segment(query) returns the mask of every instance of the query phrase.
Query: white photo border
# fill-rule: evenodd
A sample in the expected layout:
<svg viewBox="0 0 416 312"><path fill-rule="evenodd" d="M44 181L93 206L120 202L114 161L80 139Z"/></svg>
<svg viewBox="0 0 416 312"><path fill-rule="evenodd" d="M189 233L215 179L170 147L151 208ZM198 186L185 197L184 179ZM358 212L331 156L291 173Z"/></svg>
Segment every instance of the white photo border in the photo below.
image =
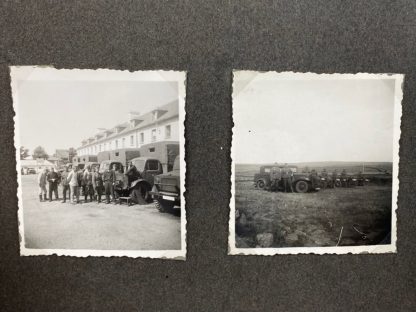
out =
<svg viewBox="0 0 416 312"><path fill-rule="evenodd" d="M27 256L53 255L62 256L85 257L93 256L96 257L116 257L147 258L182 260L186 260L186 252L187 248L186 243L186 206L184 194L186 192L185 185L186 170L185 151L185 123L186 113L185 109L186 93L186 84L187 72L183 71L150 70L140 71L135 71L108 69L57 69L51 66L10 66L10 71L13 105L15 114L14 119L14 142L16 150L16 167L18 183L17 195L18 197L18 220L19 224L20 256ZM18 81L25 80L47 80L48 74L61 70L64 75L60 75L58 79L63 81L90 80L98 81L102 80L107 81L127 80L132 81L178 81L179 128L180 164L181 210L181 249L175 250L102 250L80 249L40 249L26 248L25 243L23 209L20 162L20 143Z"/></svg>
<svg viewBox="0 0 416 312"><path fill-rule="evenodd" d="M321 255L326 254L367 254L396 253L397 249L396 245L397 239L397 217L399 182L399 144L401 132L402 101L403 95L404 74L388 74L362 73L352 74L346 73L326 74L291 72L277 72L273 71L265 72L237 70L233 70L233 76L232 107L234 112L234 101L242 89L236 90L236 82L245 82L244 88L254 79L266 80L270 79L291 80L301 79L304 80L316 80L335 79L339 80L348 79L391 79L395 81L394 109L393 126L393 150L392 197L391 240L390 244L380 245L346 246L310 247L288 247L266 248L237 248L235 236L235 148L232 138L231 151L231 190L229 224L228 255L254 255L271 256L281 254L317 254Z"/></svg>

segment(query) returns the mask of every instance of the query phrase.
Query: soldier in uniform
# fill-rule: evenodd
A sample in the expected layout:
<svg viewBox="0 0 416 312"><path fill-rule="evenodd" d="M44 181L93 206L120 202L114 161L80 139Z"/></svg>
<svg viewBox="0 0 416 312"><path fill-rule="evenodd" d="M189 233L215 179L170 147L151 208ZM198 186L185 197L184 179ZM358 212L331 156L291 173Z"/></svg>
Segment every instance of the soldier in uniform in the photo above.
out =
<svg viewBox="0 0 416 312"><path fill-rule="evenodd" d="M325 180L322 180L323 184L322 182L323 189L326 189L328 185L328 174L325 168L324 168L321 173L321 178Z"/></svg>
<svg viewBox="0 0 416 312"><path fill-rule="evenodd" d="M334 171L332 173L332 182L335 188L336 185L337 186L338 173L336 169L334 169Z"/></svg>
<svg viewBox="0 0 416 312"><path fill-rule="evenodd" d="M349 187L349 181L346 171L346 169L343 169L341 173L341 183L343 187Z"/></svg>
<svg viewBox="0 0 416 312"><path fill-rule="evenodd" d="M282 171L282 175L284 190L285 194L289 188L291 192L293 192L292 183L292 179L291 177L293 174L286 164L285 165Z"/></svg>
<svg viewBox="0 0 416 312"><path fill-rule="evenodd" d="M58 192L59 176L57 172L56 173L53 167L51 168L51 172L49 172L47 176L47 180L49 183L49 201L52 201L52 193L56 194L55 195L56 200L59 200Z"/></svg>
<svg viewBox="0 0 416 312"><path fill-rule="evenodd" d="M279 183L281 179L281 175L280 170L276 169L277 168L272 168L271 172L270 173L270 180L271 182L270 187L270 191L277 191L279 186Z"/></svg>
<svg viewBox="0 0 416 312"><path fill-rule="evenodd" d="M47 181L48 169L44 169L39 173L38 178L39 194L39 198L42 203L42 194L43 196L43 200L47 201L47 194L46 185Z"/></svg>
<svg viewBox="0 0 416 312"><path fill-rule="evenodd" d="M64 171L62 172L61 177L61 182L63 194L63 199L62 203L65 203L66 201L66 197L68 191L68 195L69 201L71 198L71 192L68 178L69 174L69 168L66 166Z"/></svg>
<svg viewBox="0 0 416 312"><path fill-rule="evenodd" d="M90 167L87 167L84 172L83 177L84 190L84 194L85 202L88 202L88 196L90 196L90 200L92 203L94 196L94 190L92 180L92 174L90 171Z"/></svg>
<svg viewBox="0 0 416 312"><path fill-rule="evenodd" d="M98 169L96 166L93 170L92 175L92 181L93 187L97 197L97 202L100 203L101 203L101 199L103 191L104 186L103 185L103 181L101 173L99 173Z"/></svg>
<svg viewBox="0 0 416 312"><path fill-rule="evenodd" d="M103 179L104 187L106 198L106 203L109 204L110 202L110 194L112 197L114 193L113 188L115 181L115 175L114 171L109 169L110 168L106 168L104 173L103 175ZM113 199L114 201L114 196Z"/></svg>
<svg viewBox="0 0 416 312"><path fill-rule="evenodd" d="M72 196L73 197L70 196L70 202L75 203L75 197L76 199L76 203L80 202L79 201L79 197L78 182L77 168L76 166L72 166L72 169L67 178L70 188L70 193Z"/></svg>
<svg viewBox="0 0 416 312"><path fill-rule="evenodd" d="M313 186L315 187L318 185L316 185L318 181L318 177L317 173L315 169L312 169L310 173L309 177L311 181Z"/></svg>

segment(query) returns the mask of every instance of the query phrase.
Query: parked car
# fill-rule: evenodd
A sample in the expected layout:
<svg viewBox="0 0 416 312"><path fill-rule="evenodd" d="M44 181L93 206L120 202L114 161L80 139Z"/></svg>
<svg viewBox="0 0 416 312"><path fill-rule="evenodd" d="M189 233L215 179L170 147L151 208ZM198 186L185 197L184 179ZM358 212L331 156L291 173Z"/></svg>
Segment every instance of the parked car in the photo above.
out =
<svg viewBox="0 0 416 312"><path fill-rule="evenodd" d="M152 197L155 201L156 208L161 212L168 212L172 210L175 205L180 207L180 199L181 195L180 190L180 158L177 156L174 161L173 167L172 171L162 174L155 176L154 183L152 190L150 193Z"/></svg>

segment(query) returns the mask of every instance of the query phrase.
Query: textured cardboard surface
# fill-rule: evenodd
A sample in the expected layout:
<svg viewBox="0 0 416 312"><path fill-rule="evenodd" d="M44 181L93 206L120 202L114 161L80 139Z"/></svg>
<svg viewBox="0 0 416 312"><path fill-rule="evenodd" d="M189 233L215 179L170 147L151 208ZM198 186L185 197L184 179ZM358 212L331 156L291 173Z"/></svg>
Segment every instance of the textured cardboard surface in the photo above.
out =
<svg viewBox="0 0 416 312"><path fill-rule="evenodd" d="M416 309L415 260L416 201L414 177L416 173L415 153L416 73L416 3L412 1L266 1L54 1L32 0L28 1L1 1L0 6L0 178L0 311L125 311L135 310L158 311L327 311L411 311ZM188 254L186 262L160 260L119 258L19 257L18 246L16 179L13 138L13 116L8 65L48 64L61 68L109 68L134 70L153 69L188 70L186 111L187 165L186 193L188 225ZM238 69L341 73L369 72L406 74L404 87L398 215L398 253L385 255L305 255L264 257L244 256L227 256L228 207L230 195L230 149L232 122L231 95L231 72L233 68Z"/></svg>

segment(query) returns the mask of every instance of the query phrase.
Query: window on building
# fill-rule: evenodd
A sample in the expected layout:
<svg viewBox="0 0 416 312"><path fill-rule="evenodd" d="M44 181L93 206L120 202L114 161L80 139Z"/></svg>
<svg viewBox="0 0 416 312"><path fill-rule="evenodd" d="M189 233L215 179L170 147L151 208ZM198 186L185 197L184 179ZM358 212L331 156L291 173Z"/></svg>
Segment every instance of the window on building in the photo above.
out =
<svg viewBox="0 0 416 312"><path fill-rule="evenodd" d="M151 141L154 142L156 141L156 129L152 129L151 134Z"/></svg>
<svg viewBox="0 0 416 312"><path fill-rule="evenodd" d="M122 141L122 148L126 147L125 146L125 138L123 138Z"/></svg>
<svg viewBox="0 0 416 312"><path fill-rule="evenodd" d="M116 140L115 143L115 148L118 149L118 140Z"/></svg>
<svg viewBox="0 0 416 312"><path fill-rule="evenodd" d="M144 133L140 133L140 143L143 144L144 142Z"/></svg>
<svg viewBox="0 0 416 312"><path fill-rule="evenodd" d="M103 151L102 150L102 145L100 143L99 148L99 152Z"/></svg>
<svg viewBox="0 0 416 312"><path fill-rule="evenodd" d="M165 138L168 139L171 137L171 125L167 125L166 127L165 125Z"/></svg>
<svg viewBox="0 0 416 312"><path fill-rule="evenodd" d="M132 134L130 137L130 146L133 146L134 144L134 137Z"/></svg>
<svg viewBox="0 0 416 312"><path fill-rule="evenodd" d="M158 170L159 162L156 160L148 160L147 165L147 170Z"/></svg>

